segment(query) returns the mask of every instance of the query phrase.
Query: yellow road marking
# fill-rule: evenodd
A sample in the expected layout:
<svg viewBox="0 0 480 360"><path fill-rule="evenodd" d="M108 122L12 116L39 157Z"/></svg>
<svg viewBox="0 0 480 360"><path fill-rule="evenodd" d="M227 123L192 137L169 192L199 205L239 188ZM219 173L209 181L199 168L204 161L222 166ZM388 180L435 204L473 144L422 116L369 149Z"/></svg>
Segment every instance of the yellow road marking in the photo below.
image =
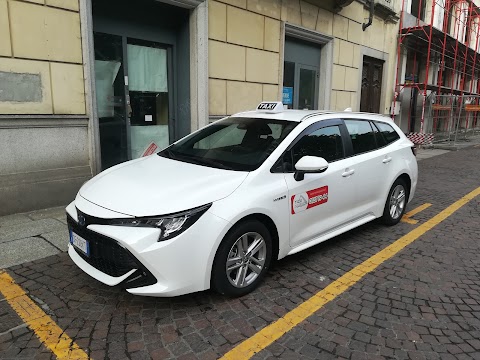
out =
<svg viewBox="0 0 480 360"><path fill-rule="evenodd" d="M410 211L405 214L404 215L401 220L403 222L411 224L417 224L418 222L418 220L410 219L412 216L424 210L432 205L433 204L428 203L426 203Z"/></svg>
<svg viewBox="0 0 480 360"><path fill-rule="evenodd" d="M406 213L405 216L410 217L411 217L420 212L426 209L432 205L431 203L426 203Z"/></svg>
<svg viewBox="0 0 480 360"><path fill-rule="evenodd" d="M47 348L53 352L58 359L73 359L78 360L89 359L88 355L59 327L48 315L29 298L21 287L14 282L10 275L0 269L0 291L10 305L36 335L39 339Z"/></svg>
<svg viewBox="0 0 480 360"><path fill-rule="evenodd" d="M401 220L402 222L414 225L418 223L418 220L411 219L404 216Z"/></svg>
<svg viewBox="0 0 480 360"><path fill-rule="evenodd" d="M391 258L414 241L450 216L457 210L480 194L480 187L479 187L463 197L427 221L368 259L345 274L322 290L317 293L281 318L264 328L225 354L221 359L248 359L271 344L297 325L313 314L326 304L344 292L370 272L374 270L385 261Z"/></svg>

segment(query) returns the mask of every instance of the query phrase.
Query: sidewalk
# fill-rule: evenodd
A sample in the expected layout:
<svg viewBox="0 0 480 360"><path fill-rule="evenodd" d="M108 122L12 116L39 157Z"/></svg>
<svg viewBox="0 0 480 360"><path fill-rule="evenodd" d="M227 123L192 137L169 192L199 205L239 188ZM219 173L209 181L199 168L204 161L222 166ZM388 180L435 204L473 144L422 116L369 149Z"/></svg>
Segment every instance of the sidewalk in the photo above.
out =
<svg viewBox="0 0 480 360"><path fill-rule="evenodd" d="M430 149L417 149L417 161L440 155L450 152L450 150L440 149L432 148Z"/></svg>
<svg viewBox="0 0 480 360"><path fill-rule="evenodd" d="M69 238L66 222L65 207L57 207L20 214L16 214L0 217L0 269L56 254L67 250L67 246Z"/></svg>
<svg viewBox="0 0 480 360"><path fill-rule="evenodd" d="M59 253L67 250L67 245L69 240L64 207L58 207L26 213L11 215L0 217L0 269L5 268ZM418 161L449 152L449 150L435 149L418 149L417 156Z"/></svg>
<svg viewBox="0 0 480 360"><path fill-rule="evenodd" d="M467 139L463 139L461 138L456 141L458 142L447 142L449 141L444 142L436 143L430 147L437 149L450 150L454 151L462 149L467 147L474 146L480 144L480 135L474 135L476 136L472 136Z"/></svg>

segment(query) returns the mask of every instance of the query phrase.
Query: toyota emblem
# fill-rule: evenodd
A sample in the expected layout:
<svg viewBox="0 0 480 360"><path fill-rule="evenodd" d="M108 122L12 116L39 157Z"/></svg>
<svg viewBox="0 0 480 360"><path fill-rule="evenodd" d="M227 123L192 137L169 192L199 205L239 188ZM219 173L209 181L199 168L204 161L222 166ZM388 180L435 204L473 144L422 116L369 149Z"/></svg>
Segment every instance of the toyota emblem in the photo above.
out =
<svg viewBox="0 0 480 360"><path fill-rule="evenodd" d="M84 226L85 226L86 221L85 216L81 215L78 216L78 221L79 225Z"/></svg>

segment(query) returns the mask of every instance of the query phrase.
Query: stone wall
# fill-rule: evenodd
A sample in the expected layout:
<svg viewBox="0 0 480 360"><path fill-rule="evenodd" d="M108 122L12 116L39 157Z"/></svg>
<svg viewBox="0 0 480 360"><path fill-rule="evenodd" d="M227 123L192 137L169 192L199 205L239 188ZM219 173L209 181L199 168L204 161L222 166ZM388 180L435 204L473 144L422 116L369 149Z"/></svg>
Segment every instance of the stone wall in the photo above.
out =
<svg viewBox="0 0 480 360"><path fill-rule="evenodd" d="M37 81L28 82L24 77L22 92L26 97L14 99L10 98L0 98L0 114L85 114L85 97L80 29L79 7L78 0L33 0L29 2L9 0L0 0L0 74L4 73L17 74L11 76L9 81L0 86L0 92L15 92L20 81L20 75L27 74L37 75ZM33 98L26 96L30 93L40 92L40 96Z"/></svg>
<svg viewBox="0 0 480 360"><path fill-rule="evenodd" d="M86 102L79 7L79 0L32 0L28 1L0 0L0 215L66 204L72 200L82 183L92 176L90 160L89 121L86 111Z"/></svg>
<svg viewBox="0 0 480 360"><path fill-rule="evenodd" d="M209 89L210 99L209 106L211 115L223 115L254 108L262 100L279 99L280 31L280 19L281 9L278 2L272 1L261 1L232 0L223 2L209 1Z"/></svg>

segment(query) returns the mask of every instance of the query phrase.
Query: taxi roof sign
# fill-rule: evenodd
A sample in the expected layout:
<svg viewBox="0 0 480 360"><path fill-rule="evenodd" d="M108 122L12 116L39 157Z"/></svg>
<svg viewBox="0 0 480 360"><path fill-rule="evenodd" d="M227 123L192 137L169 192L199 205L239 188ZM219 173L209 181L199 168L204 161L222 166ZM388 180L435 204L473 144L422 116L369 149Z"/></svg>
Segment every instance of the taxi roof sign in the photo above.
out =
<svg viewBox="0 0 480 360"><path fill-rule="evenodd" d="M257 107L257 111L272 113L276 113L281 112L284 110L284 106L282 102L277 102L273 101L271 102L261 102Z"/></svg>

